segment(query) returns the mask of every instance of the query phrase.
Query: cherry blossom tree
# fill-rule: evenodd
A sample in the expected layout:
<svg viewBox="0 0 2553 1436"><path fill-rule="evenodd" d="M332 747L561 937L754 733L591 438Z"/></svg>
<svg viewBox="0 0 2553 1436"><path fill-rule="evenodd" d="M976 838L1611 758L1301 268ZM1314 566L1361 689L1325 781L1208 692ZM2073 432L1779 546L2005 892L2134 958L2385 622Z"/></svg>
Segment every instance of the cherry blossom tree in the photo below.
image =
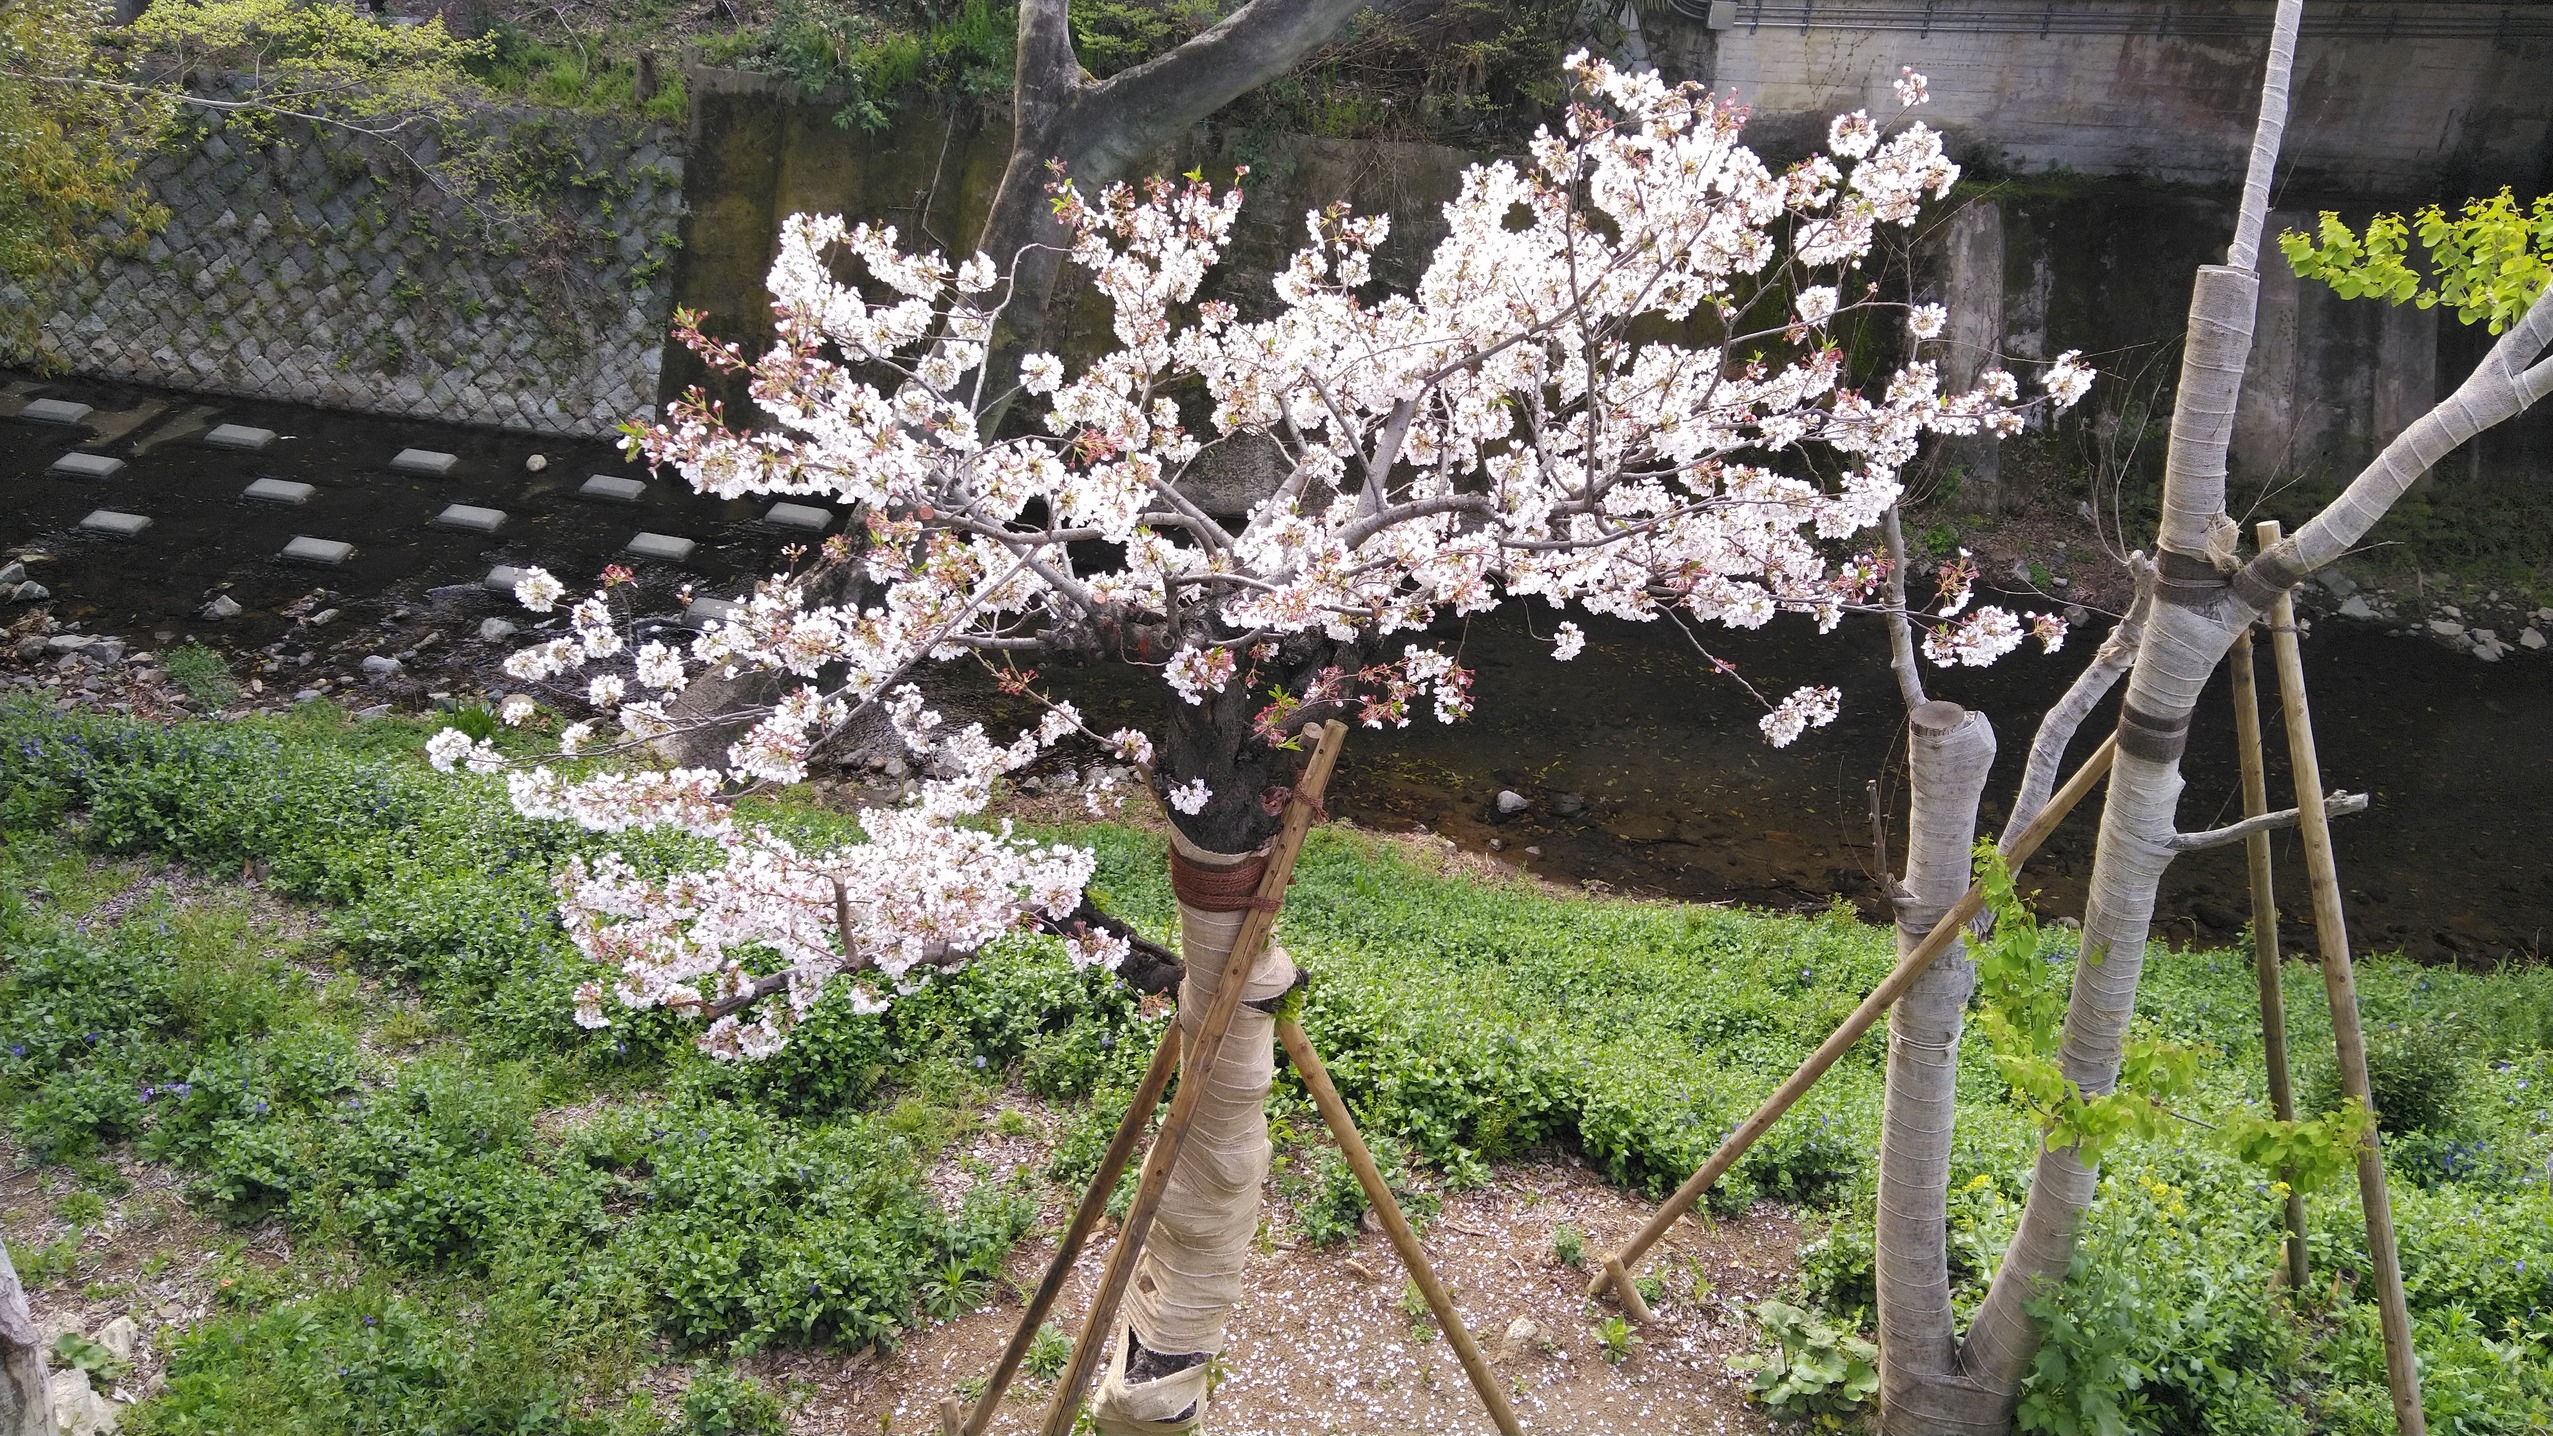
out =
<svg viewBox="0 0 2553 1436"><path fill-rule="evenodd" d="M1079 371L1030 353L1011 382L986 362L1015 284L993 259L907 252L893 231L814 215L788 221L771 274L778 339L756 358L682 328L711 365L744 376L770 427L746 433L696 394L632 445L710 494L816 495L857 507L862 534L831 540L817 569L777 576L685 649L627 632L617 574L568 608L565 632L513 656L508 670L598 714L561 734L563 760L624 755L683 731L746 725L714 767L542 764L507 772L517 807L605 832L672 826L718 842L720 866L657 879L614 857L569 867L559 882L568 931L614 977L583 992L579 1020L607 1024L612 1006L698 1012L713 1055L766 1054L831 983L873 1006L1023 924L1065 930L1077 961L1112 965L1129 946L1079 899L1091 858L981 819L1001 779L1066 740L1105 748L1087 796L1098 807L1147 791L1168 815L1191 1022L1229 951L1291 782L1295 732L1328 715L1380 727L1468 713L1471 677L1429 626L1518 597L1619 617L1753 628L1791 611L1830 631L1848 611L1887 607L1885 558L1857 548L1894 504L1923 434L2012 433L2031 403L2072 403L2090 379L2071 354L2048 368L2040 401L1999 370L1954 395L1921 358L1857 383L1834 332L1847 316L1883 316L1937 334L1941 313L1886 304L1859 271L1883 227L1907 225L1958 176L1931 129L1842 116L1825 152L1776 173L1742 143L1743 108L1578 56L1569 66L1580 100L1522 159L1475 166L1445 210L1448 232L1411 293L1379 293L1370 269L1389 217L1318 210L1263 315L1193 298L1226 242L1241 196L1200 181L1052 191L1070 254L1114 305L1113 347ZM1189 1149L1182 1151L1097 1410L1106 1420L1180 1420L1202 1411L1207 1355L1220 1349L1265 1171L1272 1001L1296 980L1284 952L1260 959ZM867 844L809 853L735 816L737 794L797 781L870 718L883 718L926 775L909 804L861 813ZM1039 656L1156 668L1165 681L1160 726L1100 733L1023 665ZM912 680L926 662L983 661L1046 715L1009 742L939 719ZM1244 441L1274 446L1283 477L1237 524L1208 515L1181 485L1211 448ZM1997 608L1969 611L1962 581L1925 641L1938 661L1991 661L2031 625ZM1763 731L1778 746L1836 715L1837 693L1809 687L1767 706ZM772 702L700 712L677 700L696 681L776 677ZM438 765L507 768L491 745L447 730L431 748ZM567 601L561 582L535 571L517 591L538 612ZM1584 635L1560 623L1553 657L1574 659Z"/></svg>

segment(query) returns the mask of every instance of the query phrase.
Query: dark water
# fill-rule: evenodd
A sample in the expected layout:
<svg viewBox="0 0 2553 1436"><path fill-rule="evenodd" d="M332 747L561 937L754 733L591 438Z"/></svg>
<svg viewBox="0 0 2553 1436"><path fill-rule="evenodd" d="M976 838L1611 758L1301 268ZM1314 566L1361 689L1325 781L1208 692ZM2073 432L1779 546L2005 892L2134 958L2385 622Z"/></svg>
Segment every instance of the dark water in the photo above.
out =
<svg viewBox="0 0 2553 1436"><path fill-rule="evenodd" d="M1839 894L1877 915L1867 784L1877 779L1892 826L1902 821L1902 716L1874 621L1820 639L1796 619L1753 633L1710 632L1713 649L1771 697L1815 681L1845 689L1843 717L1782 751L1762 743L1756 703L1667 626L1592 622L1587 654L1562 666L1513 609L1447 632L1478 672L1475 719L1352 738L1333 807L1373 827L1421 826L1566 880L1599 879L1624 892L1791 907L1822 906ZM169 409L105 450L120 455L191 405L299 437L253 457L176 441L152 447L115 480L82 483L43 475L80 434L31 424L0 422L0 547L36 546L57 556L35 573L92 632L188 633L252 648L288 627L274 608L324 584L354 613L421 601L429 588L475 581L495 562L539 562L573 581L597 572L640 529L691 536L702 545L683 570L641 564L646 589L660 599L681 581L726 594L775 563L789 538L754 524L760 505L709 500L662 481L636 509L570 498L587 473L636 473L610 445L69 382L50 389L109 411L159 401ZM2553 666L2525 653L2496 665L2326 619L2303 647L2327 787L2373 793L2373 811L2335 822L2339 861L2357 945L2468 965L2541 955L2553 927ZM1985 817L1998 830L2038 716L2086 661L2099 635L2087 626L2053 659L2027 650L1988 670L1928 671L1932 693L1987 712L2002 743ZM2241 848L2183 857L2165 879L2157 933L2176 942L2227 940L2249 916ZM2204 700L2185 763L2184 828L2207 828L2239 817L2230 699L2221 673ZM2053 915L2079 914L2094 830L2089 806L2054 836L2025 876ZM1055 676L1094 712L1147 719L1162 690L1147 677L1086 671ZM2301 857L2292 832L2275 840L2290 950L2309 953ZM340 570L286 567L272 557L294 533L355 541L361 554ZM131 543L76 536L71 526L97 506L151 514L156 526ZM510 525L494 538L434 530L428 521L451 501L506 509ZM279 510L240 502L238 490L265 474L320 485L309 506ZM459 454L462 468L448 480L389 475L386 459L410 445ZM217 629L192 615L220 583L249 611ZM2274 806L2287 806L2282 728L2267 714ZM1507 787L1533 800L1525 816L1497 822L1493 796ZM2077 760L2115 720L2115 696L2074 745ZM533 451L551 460L540 475L522 469ZM2277 691L2264 651L2263 693Z"/></svg>
<svg viewBox="0 0 2553 1436"><path fill-rule="evenodd" d="M540 563L576 589L612 562L632 563L652 601L670 609L672 588L690 581L703 593L730 596L778 563L785 537L757 524L765 504L704 498L678 482L658 482L634 505L593 503L573 496L592 473L645 477L612 443L332 412L295 405L173 393L82 379L48 383L41 393L92 404L96 424L153 404L163 406L112 443L83 445L87 432L55 425L0 420L0 548L32 547L50 559L30 564L31 576L55 593L57 618L144 641L163 631L247 649L279 637L291 626L276 610L319 587L360 617L366 608L418 602L433 587L477 582L496 564ZM184 437L152 443L165 426L222 423L268 428L286 436L263 454L227 451ZM629 560L619 550L641 530L688 537L700 545L681 570ZM345 565L325 568L282 563L275 556L296 535L352 542L358 553ZM77 446L125 459L124 472L105 480L71 480L46 473L53 459ZM436 529L432 519L453 503L500 509L509 519L495 536ZM82 516L100 508L147 515L153 526L134 540L103 538L78 531ZM318 491L300 507L252 503L239 496L253 480L269 477L313 484ZM405 447L452 453L461 461L447 478L396 474L386 464ZM218 626L196 616L215 591L227 592L246 612ZM490 600L486 610L523 616L510 602ZM549 461L537 474L524 466L536 452ZM0 386L29 376L0 370Z"/></svg>

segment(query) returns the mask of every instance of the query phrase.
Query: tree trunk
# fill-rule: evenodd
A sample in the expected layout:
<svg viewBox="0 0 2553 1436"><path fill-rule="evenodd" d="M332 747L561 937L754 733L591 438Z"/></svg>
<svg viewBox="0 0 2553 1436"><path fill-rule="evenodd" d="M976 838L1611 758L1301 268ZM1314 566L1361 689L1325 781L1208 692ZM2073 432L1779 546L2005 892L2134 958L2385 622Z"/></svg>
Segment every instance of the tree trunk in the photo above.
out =
<svg viewBox="0 0 2553 1436"><path fill-rule="evenodd" d="M2064 1074L2090 1096L2115 1087L2182 785L2179 763L2200 690L2236 639L2280 593L2357 542L2414 480L2458 445L2553 392L2553 305L2539 304L2505 335L2456 393L2400 434L2336 501L2283 542L2244 565L2235 557L2236 529L2224 511L2224 457L2252 325L2256 261L2271 167L2277 151L2300 3L2281 0L2245 202L2227 266L2208 266L2199 273L2167 467L2154 594L2123 705L2060 1057ZM2018 1230L1958 1356L1955 1382L1938 1383L1933 1390L1965 1401L1940 1413L1942 1428L2003 1430L2042 1334L2022 1308L2032 1293L2065 1278L2082 1214L2094 1196L2096 1175L2070 1147L2042 1153Z"/></svg>
<svg viewBox="0 0 2553 1436"><path fill-rule="evenodd" d="M1056 161L1085 192L1125 177L1136 163L1166 146L1237 97L1283 74L1331 36L1367 0L1254 0L1168 54L1096 82L1085 76L1073 47L1066 0L1028 0L1020 6L1012 150L975 246L1012 275L987 377L989 394L1007 391L1021 355L1045 345L1045 314L1068 239L1053 215L1046 192Z"/></svg>
<svg viewBox="0 0 2553 1436"><path fill-rule="evenodd" d="M0 1245L0 1436L57 1436L40 1334L4 1244Z"/></svg>
<svg viewBox="0 0 2553 1436"><path fill-rule="evenodd" d="M1878 1201L1875 1272L1881 1352L1883 1430L1895 1436L1959 1429L1936 1394L1955 1377L1957 1342L1947 1268L1946 1203L1960 1034L1975 971L1961 943L1942 954L1890 1012ZM1897 945L1902 960L1968 888L1977 811L1997 745L1986 717L1946 702L1925 702L1910 711L1907 869L1895 896Z"/></svg>

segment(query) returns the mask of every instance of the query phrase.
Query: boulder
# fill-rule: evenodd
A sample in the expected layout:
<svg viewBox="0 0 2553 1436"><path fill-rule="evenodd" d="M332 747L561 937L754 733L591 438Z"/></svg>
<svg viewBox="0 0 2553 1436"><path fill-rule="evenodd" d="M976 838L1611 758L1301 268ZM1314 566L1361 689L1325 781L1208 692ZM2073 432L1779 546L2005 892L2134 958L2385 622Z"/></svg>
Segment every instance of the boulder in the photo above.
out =
<svg viewBox="0 0 2553 1436"><path fill-rule="evenodd" d="M30 580L17 585L12 596L16 602L34 602L47 599L52 596L50 590L38 583Z"/></svg>
<svg viewBox="0 0 2553 1436"><path fill-rule="evenodd" d="M2548 641L2546 635L2536 627L2530 625L2521 631L2518 641L2518 646L2530 650L2541 650L2547 647Z"/></svg>
<svg viewBox="0 0 2553 1436"><path fill-rule="evenodd" d="M1507 1352L1511 1356L1544 1350L1552 1341L1550 1330L1528 1315L1520 1315L1508 1324L1503 1335Z"/></svg>
<svg viewBox="0 0 2553 1436"><path fill-rule="evenodd" d="M2352 594L2343 601L2338 610L2339 616L2355 620L2374 620L2377 616L2376 611L2363 596Z"/></svg>
<svg viewBox="0 0 2553 1436"><path fill-rule="evenodd" d="M25 580L28 572L22 562L12 561L4 565L0 565L0 587L13 586Z"/></svg>
<svg viewBox="0 0 2553 1436"><path fill-rule="evenodd" d="M1530 801L1515 791L1503 789L1496 794L1495 801L1496 810L1500 817L1511 818L1520 815L1530 808Z"/></svg>
<svg viewBox="0 0 2553 1436"><path fill-rule="evenodd" d="M2450 619L2430 619L2426 625L2431 632L2441 637L2454 638L2462 636L2465 631L2464 624Z"/></svg>
<svg viewBox="0 0 2553 1436"><path fill-rule="evenodd" d="M359 664L366 676L376 681L384 681L400 674L404 667L398 659L384 655L366 655Z"/></svg>
<svg viewBox="0 0 2553 1436"><path fill-rule="evenodd" d="M118 1361L130 1364L133 1360L139 1337L138 1327L129 1315L116 1317L100 1328L93 1338Z"/></svg>
<svg viewBox="0 0 2553 1436"><path fill-rule="evenodd" d="M120 1414L120 1407L92 1387L88 1373L75 1367L51 1374L49 1386L56 1426L60 1436L95 1436L115 1430Z"/></svg>
<svg viewBox="0 0 2553 1436"><path fill-rule="evenodd" d="M199 610L204 618L217 621L236 617L243 611L242 606L228 594L218 594Z"/></svg>
<svg viewBox="0 0 2553 1436"><path fill-rule="evenodd" d="M491 642L502 641L520 632L519 626L501 617L490 617L483 620L478 631L479 640Z"/></svg>

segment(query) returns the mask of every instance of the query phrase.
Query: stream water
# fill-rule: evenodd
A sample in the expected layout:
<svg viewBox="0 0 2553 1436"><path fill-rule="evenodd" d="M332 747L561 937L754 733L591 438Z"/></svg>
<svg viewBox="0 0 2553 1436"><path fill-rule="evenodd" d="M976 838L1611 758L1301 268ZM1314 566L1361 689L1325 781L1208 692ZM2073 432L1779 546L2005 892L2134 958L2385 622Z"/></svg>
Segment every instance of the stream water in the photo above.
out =
<svg viewBox="0 0 2553 1436"><path fill-rule="evenodd" d="M697 540L684 565L639 564L643 590L669 608L677 585L730 595L804 538L759 523L763 505L707 499L660 480L635 507L578 501L574 491L593 473L637 475L615 446L70 380L29 389L29 376L0 373L0 384L93 404L97 422L158 404L113 442L88 446L127 461L113 479L65 479L46 470L87 435L61 426L0 422L0 548L34 551L59 617L139 640L190 635L248 651L289 633L279 608L316 588L374 627L466 629L503 607L468 590L496 563L536 562L572 578L597 572L641 529ZM1812 681L1842 686L1843 717L1782 751L1761 741L1756 701L1710 667L1672 626L1592 622L1587 653L1564 666L1528 631L1551 622L1513 607L1449 632L1478 673L1474 719L1352 738L1332 806L1369 827L1422 827L1566 882L1595 879L1623 892L1785 907L1821 907L1839 895L1879 915L1867 784L1878 780L1892 825L1901 819L1902 718L1877 624L1864 620L1823 639L1793 619L1754 633L1710 632L1713 649L1769 696ZM2335 821L2339 865L2357 947L2471 965L2541 956L2553 919L2553 664L2527 654L2490 666L2448 650L2324 618L2303 646L2326 786L2373 794L2371 812ZM2100 634L2087 624L2055 658L2027 649L1991 669L1928 672L1932 695L1981 709L1994 720L2002 748L1986 803L1986 829L1999 830L2037 717L2086 661ZM2164 882L2157 934L2178 942L2224 942L2249 919L2245 858L2235 846L2178 860ZM2221 672L2204 698L2185 762L2184 828L2208 828L2239 817L2230 701ZM2090 808L2054 835L2025 877L2051 915L2079 915L2094 833ZM1057 676L1089 710L1147 718L1161 690L1146 676L1090 670ZM2292 832L2274 841L2288 950L2311 953L2301 856ZM293 436L261 455L207 448L179 429L211 423L253 424ZM326 570L278 563L278 550L300 533L355 543L353 559ZM390 474L386 460L409 446L453 453L461 464L445 479ZM315 484L309 503L287 509L244 502L240 490L260 476ZM430 526L453 502L503 509L507 525L492 537ZM153 527L129 541L90 536L76 526L98 507L149 515ZM196 617L213 593L228 592L246 611L221 626ZM2287 784L2281 727L2267 715L2274 796ZM2075 744L2076 760L2115 719L2115 695ZM1499 821L1494 797L1503 787L1530 800L1523 815ZM2264 653L2263 691L2277 691Z"/></svg>

